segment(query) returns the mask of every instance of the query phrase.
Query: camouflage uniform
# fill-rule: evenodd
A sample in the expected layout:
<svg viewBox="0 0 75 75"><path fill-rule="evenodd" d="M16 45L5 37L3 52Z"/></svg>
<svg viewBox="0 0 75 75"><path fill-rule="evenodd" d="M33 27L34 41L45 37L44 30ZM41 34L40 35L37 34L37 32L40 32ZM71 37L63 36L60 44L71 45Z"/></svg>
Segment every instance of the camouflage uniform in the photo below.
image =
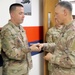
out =
<svg viewBox="0 0 75 75"><path fill-rule="evenodd" d="M58 39L61 32L62 26L61 26L57 28L55 26L51 28L47 31L46 38L46 42L51 43L56 42Z"/></svg>
<svg viewBox="0 0 75 75"><path fill-rule="evenodd" d="M52 42L56 43L59 38L61 32L62 26L61 26L57 28L55 27L57 26L55 26L51 28L47 31L46 38L46 42L49 43L54 43ZM48 66L49 74L50 75L51 71L50 73L52 66L52 64L48 62ZM50 52L52 51L49 52L53 53L55 51Z"/></svg>
<svg viewBox="0 0 75 75"><path fill-rule="evenodd" d="M27 40L25 31L24 30L22 26L20 25L17 26L15 25L10 21L9 20L8 24L3 27L1 32L2 38L1 37L2 41L2 49L4 50L1 51L4 63L3 64L3 74L1 75L28 75L29 70L32 68L32 62L31 55Z"/></svg>
<svg viewBox="0 0 75 75"><path fill-rule="evenodd" d="M54 50L53 56L51 60L48 62L52 64L52 70L50 75L75 75L75 21L73 21L73 22L69 24L64 26L62 30L61 35L60 34L59 39L56 44L54 43L44 43L43 51L44 49L44 51L48 51L49 53L50 50Z"/></svg>

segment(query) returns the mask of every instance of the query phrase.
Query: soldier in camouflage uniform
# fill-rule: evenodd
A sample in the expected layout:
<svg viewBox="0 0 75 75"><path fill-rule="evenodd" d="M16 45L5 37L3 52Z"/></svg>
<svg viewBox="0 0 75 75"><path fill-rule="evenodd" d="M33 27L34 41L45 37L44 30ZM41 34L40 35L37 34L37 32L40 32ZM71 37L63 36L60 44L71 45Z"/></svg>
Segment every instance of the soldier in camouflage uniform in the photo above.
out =
<svg viewBox="0 0 75 75"><path fill-rule="evenodd" d="M61 32L62 26L62 24L61 26L55 18L55 26L51 28L47 31L46 38L46 42L49 43L56 43L59 38ZM48 62L48 68L50 74L50 72L52 67L51 63ZM53 53L54 51L51 52L50 50L50 53ZM44 59L46 57L45 55Z"/></svg>
<svg viewBox="0 0 75 75"><path fill-rule="evenodd" d="M3 65L3 71L2 75L28 75L29 70L32 68L32 64L31 53L29 52L33 51L37 51L39 50L38 47L37 47L34 45L30 46L29 48L28 43L25 30L23 28L20 24L23 22L24 18L24 9L23 5L16 3L14 4L12 4L9 9L10 14L11 18L7 24L2 28L1 33L2 47L1 54L2 52L3 62L4 60Z"/></svg>
<svg viewBox="0 0 75 75"><path fill-rule="evenodd" d="M72 13L72 7L71 3L70 3L66 1L61 1L56 5L55 10L55 17L59 22L59 23L63 25L63 30L62 28L61 35L59 37L59 41L58 39L57 43L50 43L36 44L40 47L38 48L41 48L45 51L50 52L50 50L54 50L54 51L53 55L52 53L48 53L45 58L45 59L49 61L49 63L53 64L52 65L52 69L50 73L50 75L75 75L75 21L73 20Z"/></svg>

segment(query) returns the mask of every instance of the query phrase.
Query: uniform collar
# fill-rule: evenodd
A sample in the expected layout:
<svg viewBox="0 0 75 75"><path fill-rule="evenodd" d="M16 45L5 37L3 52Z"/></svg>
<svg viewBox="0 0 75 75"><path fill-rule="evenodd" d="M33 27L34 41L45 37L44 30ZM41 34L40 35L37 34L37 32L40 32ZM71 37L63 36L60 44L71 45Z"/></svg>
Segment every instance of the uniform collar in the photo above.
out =
<svg viewBox="0 0 75 75"><path fill-rule="evenodd" d="M15 25L10 19L8 23L13 27L17 27L20 28L20 25Z"/></svg>

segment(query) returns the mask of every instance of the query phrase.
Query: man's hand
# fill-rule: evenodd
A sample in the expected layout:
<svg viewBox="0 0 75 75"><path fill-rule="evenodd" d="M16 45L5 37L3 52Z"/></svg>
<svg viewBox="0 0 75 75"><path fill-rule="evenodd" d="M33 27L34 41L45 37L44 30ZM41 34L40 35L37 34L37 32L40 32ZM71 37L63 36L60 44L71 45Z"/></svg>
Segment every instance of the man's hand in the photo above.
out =
<svg viewBox="0 0 75 75"><path fill-rule="evenodd" d="M40 50L41 49L42 49L44 45L43 43L39 43L38 45Z"/></svg>
<svg viewBox="0 0 75 75"><path fill-rule="evenodd" d="M39 44L34 44L30 46L31 51L39 51L37 52L41 51L41 50L38 45Z"/></svg>
<svg viewBox="0 0 75 75"><path fill-rule="evenodd" d="M54 56L50 53L47 53L46 57L45 55L44 58L45 60L50 61L50 59Z"/></svg>
<svg viewBox="0 0 75 75"><path fill-rule="evenodd" d="M41 50L43 46L43 43L37 43L33 45L37 45L35 46L37 47Z"/></svg>
<svg viewBox="0 0 75 75"><path fill-rule="evenodd" d="M43 46L43 43L38 43L34 44L31 44L30 48L31 46L35 47L35 48L40 50L40 52ZM36 49L36 51L37 51L37 50Z"/></svg>

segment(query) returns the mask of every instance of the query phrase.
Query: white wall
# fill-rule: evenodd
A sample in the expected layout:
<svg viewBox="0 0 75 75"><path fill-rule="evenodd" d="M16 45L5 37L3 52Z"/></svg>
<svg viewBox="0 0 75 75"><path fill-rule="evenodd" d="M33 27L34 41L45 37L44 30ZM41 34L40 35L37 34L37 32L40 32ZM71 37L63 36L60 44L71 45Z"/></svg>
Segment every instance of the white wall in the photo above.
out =
<svg viewBox="0 0 75 75"><path fill-rule="evenodd" d="M75 15L75 2L73 2L72 5L73 8L72 15Z"/></svg>
<svg viewBox="0 0 75 75"><path fill-rule="evenodd" d="M9 17L10 19L9 11L9 7L13 2L14 4L15 0L0 0L0 27L4 26L8 21Z"/></svg>
<svg viewBox="0 0 75 75"><path fill-rule="evenodd" d="M38 54L34 56L32 56L33 63L33 67L30 72L29 75L44 75L44 66L43 61L44 63L43 59L43 55L44 57L43 53L39 54Z"/></svg>

